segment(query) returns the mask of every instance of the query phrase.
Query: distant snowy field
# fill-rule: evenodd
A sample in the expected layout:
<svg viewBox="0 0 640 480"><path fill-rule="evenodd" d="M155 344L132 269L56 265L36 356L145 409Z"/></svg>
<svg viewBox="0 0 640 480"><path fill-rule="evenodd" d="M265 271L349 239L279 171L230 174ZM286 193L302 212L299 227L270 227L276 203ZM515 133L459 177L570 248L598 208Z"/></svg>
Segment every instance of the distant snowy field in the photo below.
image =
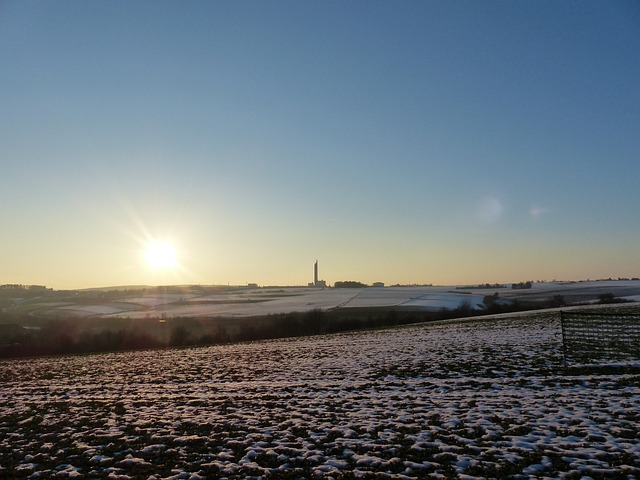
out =
<svg viewBox="0 0 640 480"><path fill-rule="evenodd" d="M565 374L562 369L560 326L556 315L539 314L421 325L386 330L200 348L6 361L0 363L0 478L101 478L124 479L274 478L640 478L640 374Z"/></svg>
<svg viewBox="0 0 640 480"><path fill-rule="evenodd" d="M56 305L42 303L40 314L47 312L54 315L72 315L79 318L91 316L140 318L155 317L211 317L215 316L238 317L285 313L323 309L370 307L397 307L421 311L437 311L444 308L453 310L464 305L477 310L482 309L484 296L498 293L501 299L508 301L515 298L550 299L556 295L564 295L570 303L583 296L591 301L597 300L599 293L610 293L637 301L640 297L640 280L568 283L535 283L531 289L517 290L506 288L467 289L453 286L364 288L360 289L325 289L288 287L271 289L247 289L212 295L178 294L152 294L92 305L84 303Z"/></svg>

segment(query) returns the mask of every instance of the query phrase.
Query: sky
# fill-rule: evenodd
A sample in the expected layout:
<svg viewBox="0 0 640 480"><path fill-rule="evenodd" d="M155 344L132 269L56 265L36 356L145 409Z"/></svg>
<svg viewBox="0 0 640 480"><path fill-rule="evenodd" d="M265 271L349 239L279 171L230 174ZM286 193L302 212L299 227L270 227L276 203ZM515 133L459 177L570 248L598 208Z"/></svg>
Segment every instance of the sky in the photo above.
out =
<svg viewBox="0 0 640 480"><path fill-rule="evenodd" d="M305 285L313 280L313 263L318 260L320 278L330 283L349 280L395 284L463 284L640 276L640 4L635 1L336 1L66 1L0 0L0 283L40 284L57 289L146 284ZM174 257L161 268L149 262L149 241L169 244Z"/></svg>

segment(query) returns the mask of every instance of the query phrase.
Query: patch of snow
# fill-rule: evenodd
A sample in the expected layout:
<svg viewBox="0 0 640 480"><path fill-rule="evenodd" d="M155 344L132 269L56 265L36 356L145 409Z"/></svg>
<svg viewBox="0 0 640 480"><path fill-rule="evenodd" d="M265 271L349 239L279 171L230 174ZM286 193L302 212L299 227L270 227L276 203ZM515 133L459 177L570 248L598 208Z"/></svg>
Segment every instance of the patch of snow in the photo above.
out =
<svg viewBox="0 0 640 480"><path fill-rule="evenodd" d="M0 405L0 465L17 453L23 459L8 477L40 474L43 478L86 475L90 470L114 478L248 478L288 476L295 478L352 476L363 478L537 477L632 476L640 473L640 436L637 407L640 402L640 388L635 374L573 374L564 370L558 315L497 316L473 321L449 321L374 331L177 350L148 351L19 360L0 362ZM123 405L122 413L115 415L113 405ZM344 299L354 298L353 292L344 292Z"/></svg>

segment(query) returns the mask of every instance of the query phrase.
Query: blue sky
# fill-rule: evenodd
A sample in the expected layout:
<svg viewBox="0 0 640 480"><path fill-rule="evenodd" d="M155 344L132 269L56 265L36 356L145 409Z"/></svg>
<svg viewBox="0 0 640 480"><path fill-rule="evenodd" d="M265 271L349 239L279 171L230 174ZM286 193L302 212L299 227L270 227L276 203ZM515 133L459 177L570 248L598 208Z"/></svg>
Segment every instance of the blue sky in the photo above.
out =
<svg viewBox="0 0 640 480"><path fill-rule="evenodd" d="M312 279L312 262L320 260L320 276L330 283L340 280L446 284L640 276L639 238L640 180L640 8L637 2L571 1L439 1L93 2L0 1L0 201L0 283L44 284L57 288L166 283L241 284L305 284ZM170 241L176 248L176 268L155 270L144 263L146 244L152 239Z"/></svg>

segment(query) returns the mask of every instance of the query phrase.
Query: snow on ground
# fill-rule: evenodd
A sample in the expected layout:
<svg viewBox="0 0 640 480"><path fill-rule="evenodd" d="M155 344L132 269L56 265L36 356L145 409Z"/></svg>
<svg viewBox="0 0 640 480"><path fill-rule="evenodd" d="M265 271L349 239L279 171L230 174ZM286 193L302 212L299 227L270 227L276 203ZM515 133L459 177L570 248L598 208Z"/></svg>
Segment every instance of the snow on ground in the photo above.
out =
<svg viewBox="0 0 640 480"><path fill-rule="evenodd" d="M393 288L328 289L284 289L275 293L265 294L259 290L246 292L194 297L187 300L173 303L166 301L160 302L153 298L148 298L145 304L148 308L115 313L116 316L127 316L133 318L142 318L156 316L253 316L319 309L327 309L359 307L389 307L398 306L423 310L439 310L443 308L455 309L468 302L472 308L478 308L485 296L468 294L449 291L451 287L413 287L405 288L397 287ZM134 300L139 304L143 304L144 298Z"/></svg>
<svg viewBox="0 0 640 480"><path fill-rule="evenodd" d="M396 307L411 308L417 310L428 310L437 311L444 308L455 309L467 303L471 308L480 308L484 298L483 294L473 294L452 290L452 287L394 287L392 288L370 288L353 290L354 294L353 298L340 306L345 308L358 307Z"/></svg>
<svg viewBox="0 0 640 480"><path fill-rule="evenodd" d="M126 299L129 303L152 307L155 306L187 301L195 297L195 295L187 294L177 294L170 293L166 294L155 294Z"/></svg>
<svg viewBox="0 0 640 480"><path fill-rule="evenodd" d="M253 316L322 309L376 307L399 307L407 309L436 311L444 308L453 309L466 305L473 309L481 309L484 296L498 294L500 299L507 302L517 299L548 301L557 296L566 297L567 303L584 304L597 302L600 294L612 293L620 297L640 300L640 280L560 283L534 283L531 289L513 290L507 285L504 289L492 286L486 288L445 286L394 287L375 287L351 289L289 287L238 289L216 294L177 293L155 294L118 299L113 302L98 303L91 305L80 303L33 303L30 307L38 309L38 315L59 315L71 312L78 317L103 316L138 318L177 316Z"/></svg>
<svg viewBox="0 0 640 480"><path fill-rule="evenodd" d="M471 309L483 309L483 295L472 295L445 293L443 294L428 294L408 301L399 305L402 307L408 307L414 309L421 309L435 311L440 310L444 308L452 310L456 309L464 305L468 305Z"/></svg>
<svg viewBox="0 0 640 480"><path fill-rule="evenodd" d="M225 299L205 300L201 298L195 298L185 303L164 304L143 310L120 313L116 316L126 316L132 318L141 318L157 316L179 316L183 317L196 316L254 316L312 310L317 308L326 310L336 307L347 301L357 294L350 290L344 289L307 289L303 294L283 294L265 298L265 295L246 294L230 296Z"/></svg>
<svg viewBox="0 0 640 480"><path fill-rule="evenodd" d="M486 320L429 324L395 329L200 348L6 361L0 362L0 477L9 478L284 478L640 478L640 374L572 374L563 370L558 315L530 315Z"/></svg>
<svg viewBox="0 0 640 480"><path fill-rule="evenodd" d="M67 306L56 309L57 312L63 311L71 315L78 317L86 317L99 315L102 316L117 314L124 312L129 311L127 308L121 305L111 304L107 304L105 305L75 305Z"/></svg>
<svg viewBox="0 0 640 480"><path fill-rule="evenodd" d="M439 292L443 290L443 287L395 287L391 288L375 287L363 289L349 289L352 293L352 299L343 305L346 307L378 307L393 306L401 304L410 300L418 298L430 292Z"/></svg>

